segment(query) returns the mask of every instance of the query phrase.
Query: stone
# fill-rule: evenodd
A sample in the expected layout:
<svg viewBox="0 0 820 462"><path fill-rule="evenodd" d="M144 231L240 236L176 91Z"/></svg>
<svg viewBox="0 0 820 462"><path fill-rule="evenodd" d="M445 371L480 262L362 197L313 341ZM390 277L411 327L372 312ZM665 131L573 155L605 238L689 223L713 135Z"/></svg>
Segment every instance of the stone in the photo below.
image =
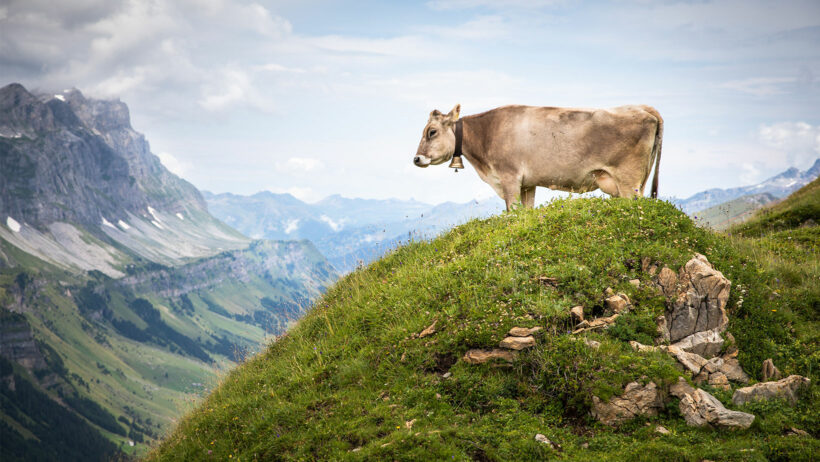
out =
<svg viewBox="0 0 820 462"><path fill-rule="evenodd" d="M660 315L655 320L657 328L658 337L655 342L658 344L666 343L670 343L670 334L667 325L666 319L664 315Z"/></svg>
<svg viewBox="0 0 820 462"><path fill-rule="evenodd" d="M764 360L762 367L762 379L764 382L769 381L773 379L778 381L781 377L781 374L778 368L774 364L771 358Z"/></svg>
<svg viewBox="0 0 820 462"><path fill-rule="evenodd" d="M664 349L657 346L652 346L644 345L636 341L632 340L633 341L629 341L630 346L636 351L641 352L651 352L660 351Z"/></svg>
<svg viewBox="0 0 820 462"><path fill-rule="evenodd" d="M545 276L539 276L538 278L539 282L545 285L550 286L556 288L558 287L558 282L557 278Z"/></svg>
<svg viewBox="0 0 820 462"><path fill-rule="evenodd" d="M708 383L709 376L709 372L704 371L697 374L693 377L693 382L698 385L705 383Z"/></svg>
<svg viewBox="0 0 820 462"><path fill-rule="evenodd" d="M591 348L595 349L599 349L601 345L601 343L597 341L585 338L584 337L583 341L585 344Z"/></svg>
<svg viewBox="0 0 820 462"><path fill-rule="evenodd" d="M755 415L737 411L728 410L713 396L701 389L696 389L693 393L684 395L680 402L679 408L687 424L691 426L709 426L733 429L745 429L749 427L755 419Z"/></svg>
<svg viewBox="0 0 820 462"><path fill-rule="evenodd" d="M716 372L709 375L708 381L709 385L719 389L728 390L730 389L729 381L725 374L721 372Z"/></svg>
<svg viewBox="0 0 820 462"><path fill-rule="evenodd" d="M623 313L627 311L631 305L629 299L625 294L619 293L620 294L613 295L605 299L605 308L610 311L618 314Z"/></svg>
<svg viewBox="0 0 820 462"><path fill-rule="evenodd" d="M810 386L810 379L799 375L791 375L788 377L777 381L763 382L747 387L737 389L734 393L732 399L732 403L739 406L752 401L760 401L772 399L784 399L791 404L795 404L801 391Z"/></svg>
<svg viewBox="0 0 820 462"><path fill-rule="evenodd" d="M584 321L584 307L579 305L571 308L570 312L573 323L577 325L580 322Z"/></svg>
<svg viewBox="0 0 820 462"><path fill-rule="evenodd" d="M731 381L743 383L749 383L749 377L742 369L739 362L735 357L723 358L723 364L720 366L719 371L725 374L727 378Z"/></svg>
<svg viewBox="0 0 820 462"><path fill-rule="evenodd" d="M678 277L678 288L683 292L678 292L667 305L665 316L670 334L670 341L676 342L695 333L710 330L714 330L719 333L724 331L728 322L725 307L729 297L731 282L720 272L714 269L705 256L696 253L682 268Z"/></svg>
<svg viewBox="0 0 820 462"><path fill-rule="evenodd" d="M464 361L470 364L482 364L497 359L512 363L515 357L515 353L507 350L495 349L491 350L471 349L466 352L463 358Z"/></svg>
<svg viewBox="0 0 820 462"><path fill-rule="evenodd" d="M664 266L658 275L657 282L660 287L662 293L667 297L671 297L675 296L677 288L677 276L674 271L669 268Z"/></svg>
<svg viewBox="0 0 820 462"><path fill-rule="evenodd" d="M679 377L677 383L673 384L670 388L670 394L680 399L681 399L686 395L694 393L695 389L687 383L687 382L683 377Z"/></svg>
<svg viewBox="0 0 820 462"><path fill-rule="evenodd" d="M615 294L614 290L610 287L607 287L604 292L605 297L610 297L615 295Z"/></svg>
<svg viewBox="0 0 820 462"><path fill-rule="evenodd" d="M722 358L713 358L708 360L706 364L703 366L702 370L710 374L718 372L723 365L724 361Z"/></svg>
<svg viewBox="0 0 820 462"><path fill-rule="evenodd" d="M796 427L791 427L785 432L786 436L797 436L810 437L811 435L807 432L803 430L795 428Z"/></svg>
<svg viewBox="0 0 820 462"><path fill-rule="evenodd" d="M576 334L582 332L586 330L591 330L603 328L607 327L615 322L615 321L621 314L615 314L611 316L593 319L592 321L584 321L577 326L577 329L571 333Z"/></svg>
<svg viewBox="0 0 820 462"><path fill-rule="evenodd" d="M640 287L640 280L638 279L632 279L628 281L629 283L630 284L635 287L638 288Z"/></svg>
<svg viewBox="0 0 820 462"><path fill-rule="evenodd" d="M452 373L448 371L442 375L442 378L447 379L451 377L452 375Z"/></svg>
<svg viewBox="0 0 820 462"><path fill-rule="evenodd" d="M419 332L418 338L423 338L432 335L436 333L436 328L437 320L435 320L431 325L426 328L420 333Z"/></svg>
<svg viewBox="0 0 820 462"><path fill-rule="evenodd" d="M657 386L652 382L642 385L637 382L627 384L622 395L614 397L607 402L603 402L597 396L593 396L592 416L603 424L612 426L632 419L637 416L656 416L663 405L662 395Z"/></svg>
<svg viewBox="0 0 820 462"><path fill-rule="evenodd" d="M685 368L694 374L699 374L708 361L699 355L687 352L675 346L671 345L667 348L668 353L675 357Z"/></svg>
<svg viewBox="0 0 820 462"><path fill-rule="evenodd" d="M410 420L405 422L405 428L408 429L412 429L412 428L416 421L416 419L412 419Z"/></svg>
<svg viewBox="0 0 820 462"><path fill-rule="evenodd" d="M650 257L642 257L640 262L641 264L641 271L643 272L647 272L650 266L651 262L651 261Z"/></svg>
<svg viewBox="0 0 820 462"><path fill-rule="evenodd" d="M558 449L562 448L558 444L553 442L546 437L545 435L541 434L536 434L535 437L535 441L544 444L551 446L554 449Z"/></svg>
<svg viewBox="0 0 820 462"><path fill-rule="evenodd" d="M655 429L655 432L664 435L669 435L671 432L669 430L662 426L658 425Z"/></svg>
<svg viewBox="0 0 820 462"><path fill-rule="evenodd" d="M672 344L685 351L697 354L705 358L712 358L720 352L723 345L724 341L719 332L715 329L711 330L698 332L683 338Z"/></svg>
<svg viewBox="0 0 820 462"><path fill-rule="evenodd" d="M507 337L502 340L499 345L502 348L510 349L515 350L521 350L535 346L535 341L534 337L530 336L524 337Z"/></svg>
<svg viewBox="0 0 820 462"><path fill-rule="evenodd" d="M530 328L518 327L514 327L509 331L508 335L516 337L526 337L531 335L541 330L543 327L538 326Z"/></svg>

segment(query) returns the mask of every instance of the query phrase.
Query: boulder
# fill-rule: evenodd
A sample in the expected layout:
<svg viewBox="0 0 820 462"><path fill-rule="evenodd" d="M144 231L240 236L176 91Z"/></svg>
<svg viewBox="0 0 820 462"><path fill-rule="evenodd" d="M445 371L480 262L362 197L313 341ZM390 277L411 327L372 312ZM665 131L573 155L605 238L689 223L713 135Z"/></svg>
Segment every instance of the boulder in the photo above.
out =
<svg viewBox="0 0 820 462"><path fill-rule="evenodd" d="M678 382L670 387L670 394L680 399L681 399L686 395L694 393L695 389L687 383L687 382L683 377L679 377Z"/></svg>
<svg viewBox="0 0 820 462"><path fill-rule="evenodd" d="M463 358L464 361L470 364L482 364L494 360L499 359L507 362L512 363L515 357L515 353L507 350L495 349L490 350L472 349L466 352Z"/></svg>
<svg viewBox="0 0 820 462"><path fill-rule="evenodd" d="M611 426L630 420L638 415L649 416L656 416L663 405L661 392L653 382L643 385L635 381L627 384L622 395L614 397L607 402L603 402L597 396L593 396L592 414L598 421Z"/></svg>
<svg viewBox="0 0 820 462"><path fill-rule="evenodd" d="M691 426L709 426L736 429L744 429L749 427L755 419L755 415L737 411L728 410L713 396L701 389L696 389L693 393L684 395L680 402L679 408L687 424Z"/></svg>
<svg viewBox="0 0 820 462"><path fill-rule="evenodd" d="M657 328L658 337L655 341L656 344L670 343L670 335L667 324L665 315L660 315L655 320Z"/></svg>
<svg viewBox="0 0 820 462"><path fill-rule="evenodd" d="M719 371L725 374L727 378L731 381L743 383L748 383L749 377L742 369L737 359L733 357L724 357L723 362L719 369Z"/></svg>
<svg viewBox="0 0 820 462"><path fill-rule="evenodd" d="M810 379L799 375L792 375L788 377L777 381L774 381L758 383L751 386L738 389L734 392L732 399L732 403L736 405L742 405L752 401L756 401L774 399L784 399L791 404L796 404L800 391L810 385Z"/></svg>
<svg viewBox="0 0 820 462"><path fill-rule="evenodd" d="M521 350L535 346L535 341L534 337L530 336L522 337L514 337L510 336L505 338L500 342L499 346L503 348L515 350Z"/></svg>
<svg viewBox="0 0 820 462"><path fill-rule="evenodd" d="M778 368L774 364L771 358L764 360L762 367L762 379L764 382L769 381L773 379L778 381L781 377L781 374Z"/></svg>
<svg viewBox="0 0 820 462"><path fill-rule="evenodd" d="M728 322L725 309L729 296L731 282L720 272L714 269L705 256L696 253L681 269L676 286L676 292L667 306L665 315L670 336L670 341L676 342L698 332L713 330L719 333L724 331Z"/></svg>
<svg viewBox="0 0 820 462"><path fill-rule="evenodd" d="M687 352L677 347L670 345L667 349L668 353L675 357L684 367L695 375L699 374L701 370L708 362L706 359L694 353Z"/></svg>
<svg viewBox="0 0 820 462"><path fill-rule="evenodd" d="M697 354L705 358L711 358L720 353L724 340L716 329L693 333L692 334L677 341L673 345L685 351Z"/></svg>
<svg viewBox="0 0 820 462"><path fill-rule="evenodd" d="M530 336L536 332L542 329L540 326L530 328L518 327L514 327L509 331L508 335L515 337L525 337Z"/></svg>
<svg viewBox="0 0 820 462"><path fill-rule="evenodd" d="M627 295L622 293L618 293L609 297L605 299L605 308L610 311L618 314L627 312L631 305L630 301Z"/></svg>
<svg viewBox="0 0 820 462"><path fill-rule="evenodd" d="M729 381L725 374L718 371L709 375L708 380L709 385L716 388L725 390L729 390L730 386Z"/></svg>
<svg viewBox="0 0 820 462"><path fill-rule="evenodd" d="M667 297L671 297L675 296L677 288L677 276L674 271L669 268L665 266L661 269L657 279L657 283L660 288L662 293Z"/></svg>
<svg viewBox="0 0 820 462"><path fill-rule="evenodd" d="M570 313L574 324L576 325L584 320L584 307L579 305L571 308Z"/></svg>

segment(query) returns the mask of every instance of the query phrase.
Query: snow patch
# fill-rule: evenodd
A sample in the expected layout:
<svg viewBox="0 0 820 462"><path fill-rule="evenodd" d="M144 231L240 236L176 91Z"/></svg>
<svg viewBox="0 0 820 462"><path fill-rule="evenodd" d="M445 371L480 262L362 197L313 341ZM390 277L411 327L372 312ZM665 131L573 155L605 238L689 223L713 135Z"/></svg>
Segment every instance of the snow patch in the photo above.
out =
<svg viewBox="0 0 820 462"><path fill-rule="evenodd" d="M342 228L344 220L344 219L337 221L332 220L331 218L325 215L321 215L320 220L328 224L334 232L338 231Z"/></svg>
<svg viewBox="0 0 820 462"><path fill-rule="evenodd" d="M296 230L298 228L299 220L300 219L291 219L293 220L288 220L285 224L284 233L289 234Z"/></svg>
<svg viewBox="0 0 820 462"><path fill-rule="evenodd" d="M131 229L130 228L130 226L122 220L118 220L117 224L122 228L125 230Z"/></svg>
<svg viewBox="0 0 820 462"><path fill-rule="evenodd" d="M180 220L184 220L184 216L181 213L177 212L176 215Z"/></svg>
<svg viewBox="0 0 820 462"><path fill-rule="evenodd" d="M147 209L148 211L154 219L155 221L160 222L161 222L160 218L157 216L156 211L156 210L149 206Z"/></svg>
<svg viewBox="0 0 820 462"><path fill-rule="evenodd" d="M102 217L102 225L110 227L114 229L116 229L116 227L104 217Z"/></svg>
<svg viewBox="0 0 820 462"><path fill-rule="evenodd" d="M54 98L59 100L65 102L65 99L63 95L59 94L55 94L54 97Z"/></svg>
<svg viewBox="0 0 820 462"><path fill-rule="evenodd" d="M162 230L166 229L159 223L159 222L155 220L151 220L151 223L158 228Z"/></svg>
<svg viewBox="0 0 820 462"><path fill-rule="evenodd" d="M21 227L20 223L16 221L16 220L9 216L8 215L6 222L7 227L11 229L14 232L20 232L21 228Z"/></svg>

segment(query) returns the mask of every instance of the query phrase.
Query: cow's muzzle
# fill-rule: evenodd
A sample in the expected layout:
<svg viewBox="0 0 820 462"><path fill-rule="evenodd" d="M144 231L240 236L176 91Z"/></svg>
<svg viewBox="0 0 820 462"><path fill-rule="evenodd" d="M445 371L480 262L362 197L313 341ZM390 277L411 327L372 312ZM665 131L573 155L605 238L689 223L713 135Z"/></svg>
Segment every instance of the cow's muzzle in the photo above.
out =
<svg viewBox="0 0 820 462"><path fill-rule="evenodd" d="M425 156L415 156L413 160L414 165L418 166L423 168L429 166L431 162L431 159Z"/></svg>

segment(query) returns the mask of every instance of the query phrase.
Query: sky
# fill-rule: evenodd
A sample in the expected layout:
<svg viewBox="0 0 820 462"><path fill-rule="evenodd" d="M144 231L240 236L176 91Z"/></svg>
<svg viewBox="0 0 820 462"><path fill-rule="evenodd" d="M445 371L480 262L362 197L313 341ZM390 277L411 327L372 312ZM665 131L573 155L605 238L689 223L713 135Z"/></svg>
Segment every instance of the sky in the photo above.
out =
<svg viewBox="0 0 820 462"><path fill-rule="evenodd" d="M0 0L0 85L18 81L31 90L54 93L73 86L92 98L119 98L130 106L133 127L144 134L165 166L203 190L251 194L259 191L288 192L310 203L335 193L348 197L414 199L433 204L491 197L495 193L469 168L456 174L444 165L420 170L411 164L430 110L448 111L459 102L464 116L507 104L578 107L609 107L626 104L650 104L666 119L659 189L662 196L686 197L704 189L753 184L793 166L806 170L820 154L820 1L725 0L699 1L442 0L389 2L298 0L269 1L217 0Z"/></svg>

